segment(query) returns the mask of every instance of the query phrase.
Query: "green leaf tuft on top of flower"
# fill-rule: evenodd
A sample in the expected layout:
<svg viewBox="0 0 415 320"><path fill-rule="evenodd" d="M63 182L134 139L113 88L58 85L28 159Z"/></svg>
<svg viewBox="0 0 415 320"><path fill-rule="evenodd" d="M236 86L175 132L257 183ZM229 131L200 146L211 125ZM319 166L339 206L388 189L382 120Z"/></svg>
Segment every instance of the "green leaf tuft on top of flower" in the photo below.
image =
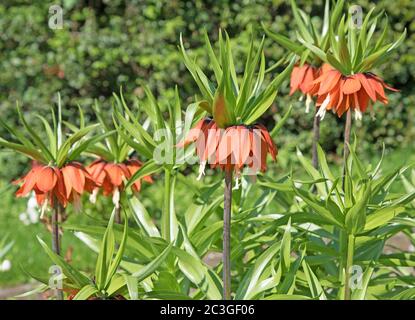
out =
<svg viewBox="0 0 415 320"><path fill-rule="evenodd" d="M338 25L330 25L329 32L330 49L327 53L321 46L317 46L306 38L299 36L299 41L323 61L330 64L344 75L352 75L354 74L368 72L385 62L392 52L402 43L406 36L406 28L395 42L386 43L386 37L388 30L388 20L386 16L384 19L384 28L379 38L375 39L373 35L376 29L380 14L372 18L375 7L373 7L367 14L361 26L355 25L352 14L347 16L343 14Z"/></svg>
<svg viewBox="0 0 415 320"><path fill-rule="evenodd" d="M291 0L290 2L294 19L297 29L296 33L298 41L294 41L287 37L271 30L262 23L262 26L267 35L276 42L300 58L299 65L302 66L305 64L311 65L315 67L320 67L323 61L318 54L311 50L302 43L298 39L305 39L316 47L320 48L323 52L327 52L330 48L329 30L338 24L339 20L344 4L344 0L337 1L330 11L330 0L326 0L324 10L324 14L320 32L318 32L318 25L313 20L313 19L297 6L295 0Z"/></svg>
<svg viewBox="0 0 415 320"><path fill-rule="evenodd" d="M69 124L73 132L65 136L62 129L62 123L68 124L62 121L61 115L60 96L59 99L59 105L58 118L52 110L52 126L43 116L36 114L36 117L40 119L44 127L47 138L47 141L34 130L26 120L19 105L16 106L19 120L23 127L25 132L13 128L0 119L0 123L16 141L9 141L0 137L0 145L23 154L39 163L55 166L59 168L63 167L66 163L77 160L82 152L91 144L105 137L104 135L92 137L86 137L91 131L97 128L99 124L85 126L83 112L79 108L81 123L80 128L76 128Z"/></svg>
<svg viewBox="0 0 415 320"><path fill-rule="evenodd" d="M231 46L231 42L227 33L223 36L220 29L218 42L219 48L219 55L215 54L207 34L205 32L205 41L207 54L214 73L215 83L210 80L196 62L189 57L184 46L182 37L180 37L180 50L182 54L185 65L192 75L201 93L203 100L198 101L199 106L211 115L219 128L225 128L236 125L251 125L268 110L275 99L279 88L282 83L290 73L294 63L293 61L274 79L267 86L263 87L265 71L265 58L263 50L264 44L264 39L263 37L257 50L254 49L254 39L252 38L245 65L243 77L238 77L233 60Z"/></svg>
<svg viewBox="0 0 415 320"><path fill-rule="evenodd" d="M82 152L86 150L89 145L95 143L106 136L98 135L94 137L86 137L90 132L96 128L98 124L85 126L83 113L80 107L80 129L72 125L62 121L60 97L59 95L58 108L58 118L52 110L52 125L42 116L36 115L41 121L46 132L47 140L40 136L27 122L19 105L17 105L17 111L20 122L25 130L14 129L1 119L0 124L8 131L15 141L11 142L0 137L0 146L4 147L23 154L33 160L32 169L24 176L13 183L21 185L15 196L22 197L34 191L38 204L42 206L42 214L48 204L53 206L58 203L64 207L69 203L74 202L76 206L80 205L80 195L86 191L90 193L95 186L95 182L83 166L77 161ZM68 136L64 136L62 128L64 122L72 131Z"/></svg>

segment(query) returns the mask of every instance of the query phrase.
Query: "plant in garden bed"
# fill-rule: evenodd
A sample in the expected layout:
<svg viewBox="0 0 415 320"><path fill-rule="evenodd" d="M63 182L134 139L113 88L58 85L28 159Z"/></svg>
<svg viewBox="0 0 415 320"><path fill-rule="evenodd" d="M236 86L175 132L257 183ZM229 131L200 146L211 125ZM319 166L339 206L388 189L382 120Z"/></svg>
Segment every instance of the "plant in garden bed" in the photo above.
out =
<svg viewBox="0 0 415 320"><path fill-rule="evenodd" d="M385 19L383 32L378 39L373 39L373 33L377 27L378 15L372 19L372 14L375 8L372 8L366 16L361 26L354 25L352 21L353 17L342 15L339 25L329 24L328 39L331 48L327 50L325 46L319 45L307 37L299 36L299 41L322 61L330 65L332 69L320 75L313 83L319 87L316 93L318 111L316 115L322 118L328 109L340 117L346 112L345 137L345 147L344 157L346 162L349 152L347 145L350 141L351 121L351 112L355 111L356 119L360 119L365 111L377 101L387 104L388 100L383 89L396 90L385 84L383 79L373 73L374 69L387 61L391 54L402 42L406 35L406 29L396 41L391 43L385 43L388 27L387 17Z"/></svg>
<svg viewBox="0 0 415 320"><path fill-rule="evenodd" d="M221 289L220 280L212 270L201 260L210 248L212 231L218 230L217 223L209 228L205 228L205 220L219 211L220 199L212 195L216 200L211 202L210 194L217 189L212 187L207 190L192 189L199 194L198 201L190 205L184 216L174 217L177 221L178 232L173 243L163 238L163 234L140 201L132 195L130 189L126 194L129 205L125 207L128 216L132 216L136 223L129 226L128 238L124 254L125 258L120 262L120 267L128 278L129 284L136 289L130 289L138 293L138 298L161 299L221 299ZM99 248L95 245L96 239L102 238L105 232L102 221L94 221L90 225L72 224L65 224L65 229L75 231L76 236L95 251L99 253ZM121 225L114 225L115 238L120 241L122 234ZM181 182L185 177L178 173ZM171 204L174 205L174 197Z"/></svg>
<svg viewBox="0 0 415 320"><path fill-rule="evenodd" d="M153 288L147 293L148 297L184 298L197 297L206 297L210 299L220 299L219 279L207 267L191 242L195 241L194 237L188 238L189 231L197 228L202 221L197 219L197 213L206 216L212 213L218 205L218 200L211 204L205 199L204 204L193 205L188 208L185 221L179 221L175 207L175 191L178 178L182 184L190 185L187 179L179 171L187 159L191 156L193 149L189 148L176 150L177 141L189 131L194 118L200 118L196 104L189 105L185 113L185 121L183 126L179 97L177 90L174 101L166 106L161 106L149 90L145 88L147 99L139 102L139 107L147 114L148 118L144 119L144 124L141 124L140 113L134 114L127 105L122 96L117 100L125 113L124 116L118 108L114 111L114 119L118 132L129 145L148 159L144 164L128 181L127 187L145 175L164 171L164 186L162 212L160 226L156 225L140 200L127 191L128 209L139 227L139 234L145 236L149 243L156 241L160 243L174 243L172 251L178 259L170 258L166 259L164 268L159 271L156 282L148 288ZM168 119L164 120L163 113L165 109L168 114ZM192 283L195 287L192 295L190 290ZM190 190L197 190L197 186L191 186ZM163 285L163 280L168 282Z"/></svg>
<svg viewBox="0 0 415 320"><path fill-rule="evenodd" d="M360 29L352 23L352 17L347 18L343 15L338 26L329 25L329 34L330 50L326 51L308 39L300 37L299 41L323 61L331 65L332 69L319 76L314 82L319 88L316 93L318 110L317 116L323 117L327 109L331 110L340 117L346 112L346 119L344 133L344 177L342 181L344 192L347 187L347 163L350 151L349 147L352 117L351 111L355 111L356 119L360 119L363 112L372 107L372 103L379 101L387 105L388 101L384 89L395 90L384 83L382 79L373 73L373 69L385 62L391 54L405 38L406 29L395 42L385 44L388 27L387 19L385 17L385 25L381 36L375 41L372 36L377 24L378 16L371 19L374 7L366 16ZM340 229L341 237L351 240L347 247L353 246L354 241L348 232ZM343 258L342 262L346 263L345 283L348 287L348 260ZM350 298L350 291L346 287L344 295L346 299Z"/></svg>
<svg viewBox="0 0 415 320"><path fill-rule="evenodd" d="M62 279L55 279L62 282L63 286L62 290L68 293L68 300L120 299L124 299L126 285L125 280L117 271L123 256L128 234L128 224L125 220L122 239L116 251L116 245L113 227L116 210L114 209L103 237L99 251L95 269L95 274L93 278L89 278L82 272L77 270L56 254L39 238L38 239L43 248L53 262L62 269L63 275ZM47 287L50 281L31 275L45 285L35 290L55 289Z"/></svg>
<svg viewBox="0 0 415 320"><path fill-rule="evenodd" d="M104 115L96 102L94 110L105 138L101 141L89 146L86 152L99 158L93 162L86 168L97 185L94 189L90 198L94 204L100 188L103 190L103 195L108 196L112 195L112 199L116 210L115 219L116 224L121 222L121 209L120 200L123 196L124 186L125 182L141 168L142 164L133 154L134 150L127 144L111 125L106 120ZM143 180L149 183L153 182L151 176L145 176L141 179L134 180L131 186L134 192L137 193L141 190L141 181Z"/></svg>
<svg viewBox="0 0 415 320"><path fill-rule="evenodd" d="M132 175L127 183L126 188L134 184L138 180L150 174L164 171L164 191L163 206L161 224L162 237L169 242L173 242L176 240L178 229L174 211L174 188L176 181L176 169L183 165L186 156L189 156L185 153L177 153L174 147L177 142L177 137L182 134L182 130L187 131L196 113L196 107L193 105L189 106L186 112L186 123L183 129L181 120L182 118L180 100L176 89L174 102L167 105L168 120L164 120L162 106L160 106L154 96L146 86L145 89L147 99L139 103L139 105L148 117L143 125L141 122L140 113L134 114L127 105L122 95L117 98L118 107L114 111L114 122L117 128L118 133L130 147L148 159L143 166ZM140 202L130 197L129 200L130 205L134 206L131 202L138 203Z"/></svg>
<svg viewBox="0 0 415 320"><path fill-rule="evenodd" d="M187 54L181 38L181 50L184 62L194 79L204 99L197 102L198 106L208 113L212 118L204 118L191 130L181 145L185 146L194 142L196 146L196 152L200 160L199 177L203 175L207 162L214 168L219 168L225 172L223 243L223 299L231 299L230 229L232 198L232 178L234 171L238 180L243 167L251 167L255 171L266 171L266 157L268 152L276 161L277 149L266 128L256 122L271 105L276 97L279 86L291 71L293 62L279 75L264 88L263 84L265 69L265 59L263 51L264 38L261 42L258 49L254 50L254 40L252 39L247 58L243 78L238 80L232 56L230 40L227 34L224 39L220 30L219 35L219 55L216 56L207 35L205 34L206 48L217 84L212 83L199 66Z"/></svg>
<svg viewBox="0 0 415 320"><path fill-rule="evenodd" d="M38 204L43 208L41 216L46 223L52 234L52 246L55 253L60 254L60 236L59 223L65 219L65 208L68 203L74 203L75 207L80 207L80 197L85 192L91 192L96 185L93 179L83 166L77 160L81 154L88 146L102 139L105 135L99 135L89 138L85 138L97 125L85 126L81 110L81 127L65 138L62 128L61 109L59 97L58 118L52 110L52 127L44 117L37 115L44 126L47 136L47 140L37 134L27 122L24 117L21 108L17 106L18 117L25 131L13 128L1 119L0 124L7 130L15 141L10 141L0 137L0 145L23 154L32 160L31 170L24 176L13 183L22 185L16 193L18 197L27 196L31 191L35 193ZM44 214L48 207L53 208L50 221Z"/></svg>
<svg viewBox="0 0 415 320"><path fill-rule="evenodd" d="M319 90L319 84L314 81L326 72L331 69L330 65L326 63L319 56L302 44L293 41L283 35L274 32L270 30L263 24L263 28L269 37L288 50L299 57L299 61L294 67L291 74L290 83L290 95L293 95L297 90L302 93L301 99L306 95L306 113L309 113L309 108L313 98ZM315 46L320 48L324 53L330 50L329 26L337 26L344 5L344 1L337 1L332 11L330 11L330 1L326 0L325 4L323 21L320 34L317 31L317 27L310 16L298 8L295 1L291 0L291 5L292 11L296 25L298 37L306 39ZM320 131L320 117L315 116L313 124L313 134L312 157L313 167L318 168L317 157L317 145L319 141ZM318 109L316 108L315 113L317 114Z"/></svg>
<svg viewBox="0 0 415 320"><path fill-rule="evenodd" d="M304 240L307 245L305 260L316 275L317 291L310 290L314 298L323 298L364 299L370 297L398 296L410 287L405 283L405 267L413 265L412 254L408 253L393 254L389 255L384 253L385 241L404 230L409 231L413 224L410 220L414 213L410 205L415 197L415 192L407 193L391 193L392 184L406 171L407 167L397 169L391 172L382 172L381 160L374 168L364 166L355 153L355 146L353 146L346 170L344 190L341 186L341 177L335 177L327 164L325 155L321 147L318 147L320 170L316 170L299 151L298 156L302 165L312 180L308 181L293 181L292 190L300 200L295 201L281 223L289 218L299 231L304 231ZM288 186L284 184L275 183L264 179L262 183L265 187L281 191ZM316 185L317 195L309 191L312 185ZM378 285L385 280L383 286ZM385 290L387 286L392 291Z"/></svg>

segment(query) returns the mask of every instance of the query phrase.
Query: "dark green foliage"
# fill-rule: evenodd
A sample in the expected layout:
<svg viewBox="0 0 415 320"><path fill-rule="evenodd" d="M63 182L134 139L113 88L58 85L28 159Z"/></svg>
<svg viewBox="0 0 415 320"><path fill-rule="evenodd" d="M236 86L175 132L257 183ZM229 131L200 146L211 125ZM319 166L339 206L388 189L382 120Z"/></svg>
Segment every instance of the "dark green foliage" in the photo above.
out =
<svg viewBox="0 0 415 320"><path fill-rule="evenodd" d="M218 28L225 28L233 40L236 66L243 67L242 51L249 45L251 28L261 34L260 21L275 31L294 37L296 32L292 27L291 10L287 1L228 1L173 1L140 0L126 1L62 1L64 12L64 27L61 31L48 29L49 3L42 1L15 1L5 0L0 5L0 27L2 31L0 46L0 106L3 118L10 123L13 117L17 119L14 109L16 100L20 101L26 113L36 111L47 117L47 111L57 99L57 91L61 92L65 112L64 117L75 117L78 104L84 109L87 117L93 117L92 107L93 99L100 99L104 109L109 110L111 106L111 94L122 86L127 100L133 95L144 98L143 82L147 83L155 94L166 100L174 98L174 85L178 85L181 98L189 102L198 91L180 58L178 47L180 33L200 63L208 63L204 51L203 32L205 28L213 41L217 38ZM411 144L415 136L414 119L415 90L412 85L415 75L415 41L413 15L415 3L409 0L403 0L398 3L387 1L377 1L377 11L384 9L388 14L392 29L388 35L390 40L406 27L408 31L407 38L387 65L387 69L376 70L387 82L402 92L390 94L389 106L375 105L376 121L367 114L361 126L354 126L365 150L374 145L378 151L384 141L387 147L399 147ZM308 131L312 125L312 114L305 115L302 101L297 103L298 95L289 98L287 88L281 88L277 101L264 120L268 128L273 128L275 120L279 120L290 104L294 102L292 117L287 123L283 134L275 139L279 147L289 148L296 145L305 151L309 146ZM323 121L321 143L327 151L335 153L341 146L341 120L332 115ZM264 46L267 64L271 66L284 55L285 51L267 38ZM311 1L301 0L296 3L306 11L318 16L322 14L323 1ZM365 14L373 4L366 0L359 2ZM7 166L10 160L3 160L3 154L0 159ZM1 170L9 178L9 170Z"/></svg>

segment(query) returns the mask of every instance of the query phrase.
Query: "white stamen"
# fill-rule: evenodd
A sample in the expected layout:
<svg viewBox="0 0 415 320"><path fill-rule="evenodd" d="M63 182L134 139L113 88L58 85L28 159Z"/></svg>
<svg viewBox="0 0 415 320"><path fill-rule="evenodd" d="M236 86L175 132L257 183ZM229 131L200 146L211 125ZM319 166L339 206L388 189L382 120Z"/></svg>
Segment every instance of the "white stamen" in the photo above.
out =
<svg viewBox="0 0 415 320"><path fill-rule="evenodd" d="M311 95L309 94L307 94L306 102L305 103L306 107L306 111L304 112L309 113L310 105L312 101Z"/></svg>
<svg viewBox="0 0 415 320"><path fill-rule="evenodd" d="M304 95L301 95L298 100L298 101L302 102L304 98Z"/></svg>
<svg viewBox="0 0 415 320"><path fill-rule="evenodd" d="M200 180L205 173L206 161L202 161L200 164L199 169L199 174L197 180Z"/></svg>
<svg viewBox="0 0 415 320"><path fill-rule="evenodd" d="M318 117L321 119L319 120L323 120L326 112L326 109L321 106L320 106L317 113L316 112L316 117Z"/></svg>
<svg viewBox="0 0 415 320"><path fill-rule="evenodd" d="M94 188L92 193L91 194L89 198L89 201L93 204L95 204L97 199L98 191L99 193L99 188Z"/></svg>
<svg viewBox="0 0 415 320"><path fill-rule="evenodd" d="M330 101L330 94L327 95L327 96L320 107L319 108L318 113L317 111L316 117L319 117L321 121L322 119L323 121L326 112L326 108Z"/></svg>
<svg viewBox="0 0 415 320"><path fill-rule="evenodd" d="M329 93L323 102L321 106L322 108L326 109L329 103L330 103L330 100L331 98Z"/></svg>
<svg viewBox="0 0 415 320"><path fill-rule="evenodd" d="M112 201L115 206L115 207L117 210L120 206L120 192L118 188L115 188L113 194Z"/></svg>
<svg viewBox="0 0 415 320"><path fill-rule="evenodd" d="M43 203L41 209L40 219L43 219L45 211L46 211L48 204L48 199L46 198Z"/></svg>

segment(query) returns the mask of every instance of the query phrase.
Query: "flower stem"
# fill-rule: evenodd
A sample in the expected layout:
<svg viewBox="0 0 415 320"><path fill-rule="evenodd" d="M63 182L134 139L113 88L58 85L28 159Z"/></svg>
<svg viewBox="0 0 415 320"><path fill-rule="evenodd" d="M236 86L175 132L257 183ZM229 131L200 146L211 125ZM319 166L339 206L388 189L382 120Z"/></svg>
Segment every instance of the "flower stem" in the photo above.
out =
<svg viewBox="0 0 415 320"><path fill-rule="evenodd" d="M342 298L347 299L346 293L350 290L348 289L349 285L349 265L347 260L349 255L348 253L346 258L342 253L347 245L347 253L350 247L348 243L349 241L348 236L344 230L340 230L339 242L340 258L339 269L340 281L344 280L345 285L343 294ZM347 160L349 156L350 151L349 149L351 128L352 124L352 112L350 108L349 108L346 115L346 121L344 131L344 151L343 158L344 156L342 186L343 192L345 187L345 180L347 164ZM345 272L342 271L345 270Z"/></svg>
<svg viewBox="0 0 415 320"><path fill-rule="evenodd" d="M62 217L64 208L62 207L57 198L54 199L54 204L52 214L51 224L52 234L52 251L58 255L60 255L61 248L60 243L59 222L59 218ZM56 291L56 299L59 300L63 300L63 291L57 288Z"/></svg>
<svg viewBox="0 0 415 320"><path fill-rule="evenodd" d="M170 223L170 204L171 182L171 171L167 169L165 169L165 177L164 184L165 182L164 191L164 203L163 208L161 225L162 229L162 235L165 240L169 242L171 241L171 236L170 232L171 228Z"/></svg>
<svg viewBox="0 0 415 320"><path fill-rule="evenodd" d="M231 216L232 196L232 170L225 170L225 177L224 200L224 208L223 231L223 300L231 300L231 278L230 245Z"/></svg>
<svg viewBox="0 0 415 320"><path fill-rule="evenodd" d="M354 242L355 240L353 235L348 235L347 252L346 264L345 273L344 295L344 300L350 300L351 296L350 283L350 269L353 264L354 248Z"/></svg>
<svg viewBox="0 0 415 320"><path fill-rule="evenodd" d="M118 224L121 224L122 223L121 214L121 204L119 204L119 205L115 207L115 211L114 222Z"/></svg>
<svg viewBox="0 0 415 320"><path fill-rule="evenodd" d="M318 165L319 165L318 161L318 157L317 146L319 142L320 134L320 117L319 117L315 115L314 117L313 128L313 135L312 154L312 163L314 168L318 169ZM317 114L318 109L316 107L316 111L315 113Z"/></svg>

